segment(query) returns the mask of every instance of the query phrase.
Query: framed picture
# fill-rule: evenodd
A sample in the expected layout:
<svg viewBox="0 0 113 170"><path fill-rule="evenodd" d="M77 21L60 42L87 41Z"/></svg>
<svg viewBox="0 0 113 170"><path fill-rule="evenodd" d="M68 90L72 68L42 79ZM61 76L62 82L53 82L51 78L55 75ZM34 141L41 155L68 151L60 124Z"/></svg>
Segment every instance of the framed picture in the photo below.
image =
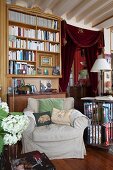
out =
<svg viewBox="0 0 113 170"><path fill-rule="evenodd" d="M43 67L52 67L53 65L53 57L49 55L41 55L40 58L40 66Z"/></svg>

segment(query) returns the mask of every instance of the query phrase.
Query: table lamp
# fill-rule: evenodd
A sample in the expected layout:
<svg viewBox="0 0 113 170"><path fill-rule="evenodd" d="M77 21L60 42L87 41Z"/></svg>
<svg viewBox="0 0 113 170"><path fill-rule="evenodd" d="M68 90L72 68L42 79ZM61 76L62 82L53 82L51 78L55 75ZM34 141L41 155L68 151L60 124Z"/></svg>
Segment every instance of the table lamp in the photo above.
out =
<svg viewBox="0 0 113 170"><path fill-rule="evenodd" d="M93 65L91 69L91 72L100 72L100 76L101 86L101 97L104 93L104 80L103 75L104 71L111 71L111 66L110 65L105 58L100 58L96 59L96 60Z"/></svg>

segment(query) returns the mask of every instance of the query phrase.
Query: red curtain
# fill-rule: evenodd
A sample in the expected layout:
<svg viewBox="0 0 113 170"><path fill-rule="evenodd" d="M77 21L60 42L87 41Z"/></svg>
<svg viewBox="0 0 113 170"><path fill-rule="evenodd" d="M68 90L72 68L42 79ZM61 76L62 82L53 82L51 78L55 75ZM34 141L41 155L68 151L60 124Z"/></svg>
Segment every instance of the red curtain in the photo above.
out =
<svg viewBox="0 0 113 170"><path fill-rule="evenodd" d="M97 88L97 74L91 73L90 72L92 65L93 67L94 62L96 59L98 54L100 54L102 49L104 45L103 32L99 31L95 31L84 29L79 28L68 24L67 25L66 21L62 21L61 26L61 32L62 46L61 50L62 66L62 77L59 82L60 83L60 87L62 91L66 91L68 85L70 73L74 57L75 53L77 48L84 48L85 55L88 69L90 77L90 81L92 86L92 92L94 93Z"/></svg>
<svg viewBox="0 0 113 170"><path fill-rule="evenodd" d="M76 85L78 81L78 77L80 70L81 70L85 67L81 64L79 63L81 62L85 62L86 58L85 60L85 56L82 56L81 53L81 49L79 48L80 49L77 48L75 52L74 59L74 73L77 73L75 74L74 75L74 82Z"/></svg>
<svg viewBox="0 0 113 170"><path fill-rule="evenodd" d="M63 45L62 48L61 52L62 60L62 79L60 79L60 89L64 92L66 91L68 84L71 70L73 61L73 57L76 49L75 47L76 47L75 45L69 36L67 34L67 42L64 47Z"/></svg>

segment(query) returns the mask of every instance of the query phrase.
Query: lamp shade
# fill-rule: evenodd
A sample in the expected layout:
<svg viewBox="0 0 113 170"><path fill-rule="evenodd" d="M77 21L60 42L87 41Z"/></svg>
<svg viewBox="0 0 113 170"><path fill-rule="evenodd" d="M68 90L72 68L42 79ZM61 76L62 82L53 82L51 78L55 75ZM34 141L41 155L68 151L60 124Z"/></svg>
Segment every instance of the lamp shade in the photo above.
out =
<svg viewBox="0 0 113 170"><path fill-rule="evenodd" d="M110 64L106 61L107 60L103 58L100 58L96 59L96 60L93 66L92 67L91 72L99 72L103 70L104 72L106 70L107 71L111 70Z"/></svg>

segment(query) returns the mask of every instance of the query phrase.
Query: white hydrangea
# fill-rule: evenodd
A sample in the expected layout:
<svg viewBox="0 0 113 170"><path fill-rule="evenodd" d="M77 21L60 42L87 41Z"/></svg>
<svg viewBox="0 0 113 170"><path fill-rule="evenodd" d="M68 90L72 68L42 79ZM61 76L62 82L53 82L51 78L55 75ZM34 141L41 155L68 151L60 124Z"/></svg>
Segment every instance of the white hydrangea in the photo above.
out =
<svg viewBox="0 0 113 170"><path fill-rule="evenodd" d="M4 143L5 145L9 145L16 144L18 140L16 134L11 135L13 134L5 134L4 139Z"/></svg>
<svg viewBox="0 0 113 170"><path fill-rule="evenodd" d="M9 113L9 108L6 102L1 102L0 105L1 108L8 113Z"/></svg>
<svg viewBox="0 0 113 170"><path fill-rule="evenodd" d="M22 138L22 134L23 132L27 127L29 123L29 120L27 116L25 115L9 115L8 117L4 118L1 124L1 127L5 130L3 131L9 132L5 134L4 139L4 144L8 145L7 144L11 145L17 143L17 141L18 141Z"/></svg>

